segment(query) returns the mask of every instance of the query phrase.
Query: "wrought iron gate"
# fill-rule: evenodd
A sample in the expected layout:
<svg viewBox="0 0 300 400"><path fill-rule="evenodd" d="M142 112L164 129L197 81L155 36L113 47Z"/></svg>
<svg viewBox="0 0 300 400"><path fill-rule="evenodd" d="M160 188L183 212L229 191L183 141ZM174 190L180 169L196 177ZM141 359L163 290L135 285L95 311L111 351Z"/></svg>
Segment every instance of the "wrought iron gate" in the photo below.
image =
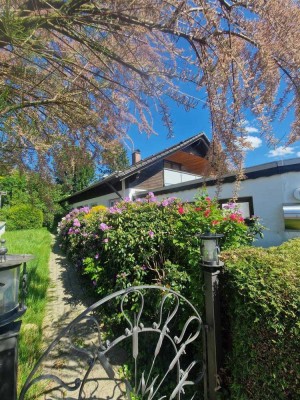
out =
<svg viewBox="0 0 300 400"><path fill-rule="evenodd" d="M19 400L30 399L39 391L38 398L49 399L129 399L133 400L192 399L206 398L206 387L205 334L202 321L197 311L189 301L179 294L167 288L155 286L142 286L129 288L110 295L89 307L63 330L47 349L29 376L21 392Z"/></svg>

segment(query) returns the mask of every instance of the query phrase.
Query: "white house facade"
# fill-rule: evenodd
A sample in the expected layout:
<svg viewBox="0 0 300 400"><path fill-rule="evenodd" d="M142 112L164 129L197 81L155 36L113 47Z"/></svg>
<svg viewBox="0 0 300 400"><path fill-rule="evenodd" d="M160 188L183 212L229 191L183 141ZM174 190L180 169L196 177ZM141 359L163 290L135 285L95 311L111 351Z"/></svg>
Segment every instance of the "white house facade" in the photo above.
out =
<svg viewBox="0 0 300 400"><path fill-rule="evenodd" d="M110 207L116 202L127 197L133 199L146 196L149 191L153 192L158 199L174 196L185 202L192 202L204 186L211 197L215 197L217 192L219 202L223 204L231 200L235 191L235 176L229 174L223 178L221 190L217 191L215 178L204 178L208 164L206 157L209 146L209 142L205 134L201 133L152 156L142 160L139 151L133 153L133 164L124 171L116 172L89 187L66 198L70 208L85 206L103 205ZM259 239L256 244L263 247L276 246L291 238L300 237L300 158L268 163L244 169L246 179L239 183L238 197L237 202L244 217L259 216L266 228L263 239Z"/></svg>
<svg viewBox="0 0 300 400"><path fill-rule="evenodd" d="M267 228L264 232L264 238L257 241L256 245L265 247L276 246L291 238L300 237L300 158L270 163L248 168L244 171L247 178L239 183L238 198L237 203L240 203L242 212L245 218L254 215L260 217L263 225ZM205 186L209 196L214 197L216 196L217 189L214 181L210 180L205 182L202 180L197 180L190 184L169 186L167 190L153 190L159 200L160 199L171 196L175 196L186 202L193 201L201 189ZM226 176L217 197L221 203L224 203L233 197L235 183L232 176Z"/></svg>

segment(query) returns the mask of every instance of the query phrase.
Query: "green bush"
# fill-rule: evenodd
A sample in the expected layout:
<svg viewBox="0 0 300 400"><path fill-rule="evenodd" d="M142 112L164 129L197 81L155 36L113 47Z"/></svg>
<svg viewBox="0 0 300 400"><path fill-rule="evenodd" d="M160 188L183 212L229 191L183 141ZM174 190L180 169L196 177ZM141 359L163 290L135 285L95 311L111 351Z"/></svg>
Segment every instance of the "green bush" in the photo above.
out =
<svg viewBox="0 0 300 400"><path fill-rule="evenodd" d="M101 297L120 289L132 286L148 284L157 284L169 287L186 295L192 300L190 293L198 293L199 277L200 241L197 234L206 232L209 228L210 232L226 233L223 245L227 247L236 247L253 242L253 236L234 206L227 210L220 209L216 201L204 195L198 198L195 205L183 204L177 199L173 198L157 201L151 192L144 201L137 202L125 201L107 210L102 208L97 212L90 212L89 208L76 209L64 217L60 225L60 233L64 247L73 261L82 267L83 273L88 275L93 282L95 290ZM193 284L196 289L191 291Z"/></svg>
<svg viewBox="0 0 300 400"><path fill-rule="evenodd" d="M225 270L221 280L224 336L227 344L227 367L224 375L231 392L230 399L243 400L265 400L296 399L300 398L300 361L299 357L300 341L300 321L299 317L300 303L300 262L298 257L300 249L300 239L294 239L278 247L269 249L255 248L246 248L228 251L224 254Z"/></svg>
<svg viewBox="0 0 300 400"><path fill-rule="evenodd" d="M0 218L6 221L6 229L9 231L13 230L30 229L34 229L41 228L43 224L43 215L42 211L30 205L23 204L19 204L11 207L6 207L1 210Z"/></svg>
<svg viewBox="0 0 300 400"><path fill-rule="evenodd" d="M58 223L57 217L61 218L65 211L58 203L58 202L62 195L60 185L55 184L48 179L35 172L22 173L15 169L10 175L0 176L0 189L8 194L2 197L2 204L4 207L4 214L1 209L2 219L4 218L5 208L27 204L29 204L33 207L42 211L43 215L43 225L52 230Z"/></svg>

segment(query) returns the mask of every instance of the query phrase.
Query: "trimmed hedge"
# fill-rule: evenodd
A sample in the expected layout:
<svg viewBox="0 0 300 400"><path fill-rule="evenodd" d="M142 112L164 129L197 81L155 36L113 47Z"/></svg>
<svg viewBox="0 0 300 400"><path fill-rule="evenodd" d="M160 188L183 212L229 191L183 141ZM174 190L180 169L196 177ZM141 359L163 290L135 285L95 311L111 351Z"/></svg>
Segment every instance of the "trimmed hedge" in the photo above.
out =
<svg viewBox="0 0 300 400"><path fill-rule="evenodd" d="M40 210L30 205L25 204L16 205L11 207L3 208L1 212L0 218L3 218L6 222L6 229L9 231L13 230L30 229L37 229L43 227L43 212Z"/></svg>
<svg viewBox="0 0 300 400"><path fill-rule="evenodd" d="M224 373L224 378L230 390L230 399L243 400L261 400L300 399L300 393L300 321L299 317L300 303L300 262L299 258L300 244L300 239L295 239L285 243L281 246L268 249L257 248L237 249L224 253L225 267L225 273L221 277L223 320L224 333L227 345L226 369Z"/></svg>

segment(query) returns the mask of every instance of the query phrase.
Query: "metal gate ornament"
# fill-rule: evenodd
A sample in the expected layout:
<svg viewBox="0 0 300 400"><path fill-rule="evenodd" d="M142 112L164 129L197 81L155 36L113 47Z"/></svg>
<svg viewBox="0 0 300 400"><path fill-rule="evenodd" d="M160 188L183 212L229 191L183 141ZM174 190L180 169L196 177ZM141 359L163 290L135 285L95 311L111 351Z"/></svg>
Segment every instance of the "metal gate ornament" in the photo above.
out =
<svg viewBox="0 0 300 400"><path fill-rule="evenodd" d="M149 285L125 289L108 296L88 308L64 329L57 339L52 342L29 376L21 392L19 400L23 400L29 389L36 383L40 381L50 381L55 382L67 392L73 392L75 396L71 399L114 399L173 400L194 399L199 390L199 381L205 377L205 367L202 354L197 355L196 359L187 360L186 353L197 341L205 346L205 338L202 321L198 313L192 304L181 295L167 288ZM53 373L40 373L43 364L51 354L68 337L70 355L74 352L86 361L86 371L71 382ZM101 312L101 306L106 307L115 302L118 304L118 309L111 307L116 313L118 319L123 321L125 329L116 337L111 340L107 340L107 329L102 325ZM113 364L110 360L110 356L118 346L128 342L126 349L129 362L133 362L133 374L132 379L125 377L121 379ZM83 326L88 326L94 330L94 342L90 345L84 347L79 345L81 339L87 339L86 333L81 337L76 336L76 331L80 332ZM99 381L111 380L116 385L112 394L108 395L102 392ZM148 300L153 305L155 299L160 299L155 315L146 315ZM165 371L157 371L157 364L168 359ZM102 378L92 373L100 366L105 373ZM141 364L147 350L152 352L147 358L147 366ZM141 341L143 337L147 339L147 348L141 348ZM63 345L63 351L67 352L67 346ZM168 348L166 356L163 352L164 348ZM187 387L189 394L184 394ZM185 313L188 308L189 314Z"/></svg>

